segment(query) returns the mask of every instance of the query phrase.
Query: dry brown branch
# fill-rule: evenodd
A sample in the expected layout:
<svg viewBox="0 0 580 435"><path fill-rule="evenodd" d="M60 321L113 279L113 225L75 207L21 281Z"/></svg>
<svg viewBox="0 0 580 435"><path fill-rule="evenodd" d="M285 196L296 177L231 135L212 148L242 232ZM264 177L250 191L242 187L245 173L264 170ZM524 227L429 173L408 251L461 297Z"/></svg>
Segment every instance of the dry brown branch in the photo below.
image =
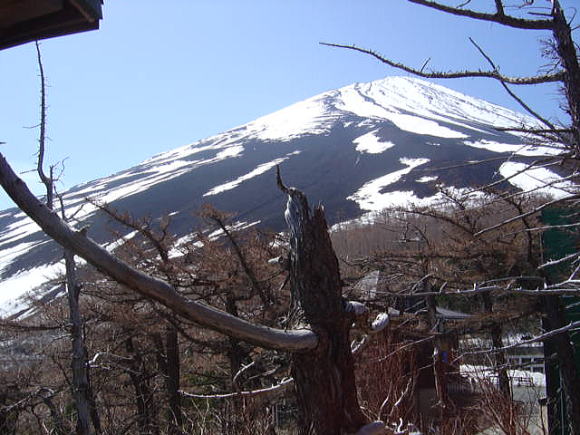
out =
<svg viewBox="0 0 580 435"><path fill-rule="evenodd" d="M181 390L180 393L183 397L187 397L199 399L224 399L246 397L264 397L262 396L273 397L278 396L286 392L289 388L293 386L294 381L291 377L283 380L278 384L270 387L247 391L241 391L229 393L217 394L201 394L189 393Z"/></svg>
<svg viewBox="0 0 580 435"><path fill-rule="evenodd" d="M528 340L524 340L518 343L501 347L501 348L478 350L480 351L471 351L465 352L457 358L461 358L464 354L465 355L487 354L497 352L504 352L508 350L534 343L538 342L542 342L548 339L563 333L574 331L580 329L580 321L573 321L567 325L560 328L551 330L547 332L532 338Z"/></svg>
<svg viewBox="0 0 580 435"><path fill-rule="evenodd" d="M498 68L493 61L474 40L470 36L469 40L476 48L480 53L488 62L490 64L494 71L498 73L498 79L506 92L525 110L535 118L548 127L552 132L556 132L557 128L550 122L543 117L535 111L519 97L507 86L506 82L501 75Z"/></svg>
<svg viewBox="0 0 580 435"><path fill-rule="evenodd" d="M246 341L268 348L294 351L311 349L317 345L318 340L316 334L309 330L294 330L286 331L254 324L204 304L189 300L179 294L175 288L165 281L149 276L115 257L89 238L73 230L34 196L29 190L26 185L14 172L4 157L0 153L0 183L15 203L51 237L60 244L79 255L101 271L105 272L115 280L142 295L166 306L178 314L209 328Z"/></svg>
<svg viewBox="0 0 580 435"><path fill-rule="evenodd" d="M501 0L495 0L497 9L497 13L493 14L485 13L467 9L463 9L449 6L436 2L428 0L407 0L409 2L432 8L455 15L486 21L493 22L507 26L521 29L540 30L551 30L554 26L552 20L534 20L519 18L507 15L504 13Z"/></svg>
<svg viewBox="0 0 580 435"><path fill-rule="evenodd" d="M468 70L452 72L436 71L426 72L392 60L370 49L361 48L354 45L322 42L319 44L331 47L348 49L372 56L380 62L420 77L436 79L473 78L489 78L515 85L532 85L544 83L561 82L564 76L561 72L556 73L530 77L511 77L502 75L496 70L487 71L481 70Z"/></svg>

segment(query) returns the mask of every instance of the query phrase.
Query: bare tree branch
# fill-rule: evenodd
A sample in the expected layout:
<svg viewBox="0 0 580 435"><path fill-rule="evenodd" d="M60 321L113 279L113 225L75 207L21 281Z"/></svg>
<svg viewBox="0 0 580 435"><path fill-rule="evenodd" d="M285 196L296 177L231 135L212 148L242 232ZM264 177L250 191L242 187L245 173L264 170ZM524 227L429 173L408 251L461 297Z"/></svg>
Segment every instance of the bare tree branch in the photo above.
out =
<svg viewBox="0 0 580 435"><path fill-rule="evenodd" d="M570 261L580 257L580 252L574 252L574 253L563 257L558 259L549 261L539 266L538 265L538 269L542 269Z"/></svg>
<svg viewBox="0 0 580 435"><path fill-rule="evenodd" d="M184 391L180 391L180 394L185 397L200 399L223 399L245 397L270 396L276 396L288 390L294 383L294 378L286 378L278 384L273 386L255 390L218 394L200 394L188 393Z"/></svg>
<svg viewBox="0 0 580 435"><path fill-rule="evenodd" d="M574 130L567 128L545 129L523 128L499 127L494 128L499 131L504 131L511 132L509 131L517 132L521 132L540 135L544 134L565 133L572 133ZM546 144L541 146L547 146Z"/></svg>
<svg viewBox="0 0 580 435"><path fill-rule="evenodd" d="M505 13L503 5L502 0L495 0L496 10L497 11L496 14L498 16L505 16Z"/></svg>
<svg viewBox="0 0 580 435"><path fill-rule="evenodd" d="M493 71L498 72L499 80L502 86L511 97L523 108L534 117L550 129L555 132L557 128L551 123L536 112L520 98L507 86L506 82L499 73L499 69L492 60L474 40L470 36L469 40L476 48L485 59L486 59L493 69Z"/></svg>
<svg viewBox="0 0 580 435"><path fill-rule="evenodd" d="M377 291L376 293L390 297L401 298L411 298L433 296L470 296L493 292L515 294L519 295L534 296L565 295L575 295L580 294L580 282L575 285L565 288L558 288L555 286L548 286L542 289L527 289L519 287L513 288L498 286L493 286L475 287L471 289L464 289L441 292L436 291L430 292L404 293L400 293Z"/></svg>
<svg viewBox="0 0 580 435"><path fill-rule="evenodd" d="M520 343L517 343L500 348L466 352L458 356L459 359L464 355L484 354L504 351L512 349L534 343L544 341L559 334L567 332L576 330L580 328L580 321L575 321L569 323L569 324L560 328L552 330L528 340L521 341Z"/></svg>
<svg viewBox="0 0 580 435"><path fill-rule="evenodd" d="M455 15L467 17L480 20L498 23L507 26L521 29L540 30L552 30L554 25L552 20L533 20L514 17L505 14L500 0L495 0L497 9L497 13L493 14L485 13L467 9L462 9L445 5L440 3L428 0L408 0L409 2L432 8Z"/></svg>
<svg viewBox="0 0 580 435"><path fill-rule="evenodd" d="M563 72L530 77L511 77L502 75L497 71L470 70L451 72L436 71L424 72L423 68L419 69L413 68L401 63L393 61L373 50L358 47L354 45L320 42L321 45L338 48L348 49L372 56L381 62L393 67L423 78L442 79L467 78L490 78L511 84L518 85L532 85L544 83L558 82L562 81L564 76Z"/></svg>
<svg viewBox="0 0 580 435"><path fill-rule="evenodd" d="M39 69L41 89L40 88L41 100L40 107L39 142L37 166L37 173L46 190L46 200L49 208L53 208L54 186L54 180L52 176L52 167L50 176L47 176L43 168L45 153L46 129L46 82L39 43L36 40L35 44L37 55L37 61Z"/></svg>
<svg viewBox="0 0 580 435"><path fill-rule="evenodd" d="M479 236L485 233L495 230L504 226L510 223L532 215L541 211L553 205L561 203L566 200L566 201L580 198L580 194L576 194L569 197L562 199L557 199L547 202L532 210L528 212L524 213L520 215L514 216L500 223L484 229L473 235L475 236Z"/></svg>
<svg viewBox="0 0 580 435"><path fill-rule="evenodd" d="M318 340L317 335L309 330L283 330L257 325L201 303L189 300L178 293L176 289L167 282L147 275L115 257L88 237L72 229L35 197L22 180L18 178L2 154L0 154L0 184L20 209L39 225L47 235L123 285L148 298L158 302L180 315L201 325L225 334L266 348L293 351L307 350L316 347Z"/></svg>
<svg viewBox="0 0 580 435"><path fill-rule="evenodd" d="M264 289L253 270L250 266L241 248L233 234L228 229L222 216L215 209L207 207L204 211L203 216L209 219L219 226L222 231L230 242L239 261L245 273L250 280L253 289L260 297L265 306L269 306L272 302L270 296Z"/></svg>

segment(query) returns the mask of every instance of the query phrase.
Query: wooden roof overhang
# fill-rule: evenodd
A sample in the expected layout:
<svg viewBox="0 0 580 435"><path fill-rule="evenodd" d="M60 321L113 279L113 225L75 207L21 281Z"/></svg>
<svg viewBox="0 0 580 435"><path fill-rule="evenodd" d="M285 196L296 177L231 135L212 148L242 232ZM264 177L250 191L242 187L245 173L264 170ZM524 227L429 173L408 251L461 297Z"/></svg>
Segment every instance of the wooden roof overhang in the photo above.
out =
<svg viewBox="0 0 580 435"><path fill-rule="evenodd" d="M43 39L91 30L98 29L99 21L102 17L102 0L0 0L0 50L39 39Z"/></svg>

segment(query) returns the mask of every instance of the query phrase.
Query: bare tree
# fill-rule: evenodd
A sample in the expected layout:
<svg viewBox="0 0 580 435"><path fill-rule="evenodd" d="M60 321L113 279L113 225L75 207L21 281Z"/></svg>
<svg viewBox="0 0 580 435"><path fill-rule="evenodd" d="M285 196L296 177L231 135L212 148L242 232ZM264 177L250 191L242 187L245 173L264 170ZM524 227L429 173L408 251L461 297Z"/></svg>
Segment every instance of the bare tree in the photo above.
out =
<svg viewBox="0 0 580 435"><path fill-rule="evenodd" d="M322 207L310 210L305 196L298 190L284 186L279 178L279 186L289 197L286 214L291 236L290 274L292 290L295 300L295 329L284 330L254 324L205 304L185 298L175 286L166 281L143 273L111 254L88 237L85 232L75 231L30 192L22 180L18 178L4 158L0 155L0 183L18 206L42 228L45 233L117 282L135 291L150 300L160 303L175 313L200 325L265 348L282 350L292 353L292 372L296 386L301 414L301 433L335 434L358 431L367 422L358 405L349 337L349 331L358 311L343 300L341 293L342 286L336 257L332 248Z"/></svg>
<svg viewBox="0 0 580 435"><path fill-rule="evenodd" d="M72 375L72 390L77 413L77 433L82 435L91 433L91 421L95 431L100 432L100 426L98 414L90 388L87 358L87 351L84 338L84 324L79 306L80 286L77 278L74 254L71 250L65 248L64 253L67 297L69 308L70 330L72 342L72 359L71 363ZM51 165L47 176L44 167L46 148L46 127L47 123L46 108L46 81L39 43L36 41L37 59L40 73L41 87L41 105L39 143L37 166L37 173L45 188L46 196L46 207L50 210L55 210L55 167ZM64 206L61 203L62 213L62 218L66 221Z"/></svg>
<svg viewBox="0 0 580 435"><path fill-rule="evenodd" d="M532 75L527 77L511 77L503 74L490 56L474 41L470 39L475 48L484 58L491 67L487 70L437 71L428 69L426 64L419 68L409 66L386 57L371 49L357 47L351 44L322 43L325 45L357 51L371 56L387 65L424 78L447 79L466 77L487 78L498 81L508 93L524 110L537 119L540 127L513 126L513 128L501 129L528 133L531 141L558 148L561 152L555 156L547 156L529 165L525 171L541 165L555 165L568 171L568 179L574 183L574 187L567 198L546 202L535 209L524 213L516 213L501 223L481 230L477 235L496 230L507 224L534 215L556 204L573 210L579 203L580 139L580 68L578 52L578 44L574 41L572 25L566 16L559 0L549 0L550 6L539 10L533 1L521 0L516 10L520 11L518 16L507 13L506 1L500 0L489 1L489 8L483 11L472 9L470 0L456 6L443 2L431 0L406 0L412 3L462 17L494 23L511 28L527 30L543 30L551 32L549 51L555 62L549 73ZM511 89L510 85L532 85L555 82L561 84L564 97L563 106L570 118L568 125L555 125L527 104ZM580 377L575 368L573 360L574 351L566 330L560 338L552 338L558 343L552 347L560 362L562 382L566 400L566 408L570 427L573 433L580 434L580 390L573 386L580 384ZM556 330L565 326L558 296L547 297L544 304L547 327ZM574 293L578 292L578 267L574 265L568 278L563 281L572 288ZM578 262L580 252L576 252L551 262L558 264ZM546 265L538 265L538 275L544 276L543 269ZM547 287L555 285L546 281Z"/></svg>
<svg viewBox="0 0 580 435"><path fill-rule="evenodd" d="M366 422L358 404L354 375L354 369L349 338L349 331L354 319L354 313L348 313L340 291L342 287L337 259L331 244L322 207L318 207L311 212L305 195L296 189L284 186L278 173L278 186L289 196L285 216L290 232L290 278L292 295L296 302L297 318L303 317L317 334L319 339L317 348L310 352L293 353L292 373L296 383L299 404L303 412L302 433L339 433L344 430L354 432Z"/></svg>

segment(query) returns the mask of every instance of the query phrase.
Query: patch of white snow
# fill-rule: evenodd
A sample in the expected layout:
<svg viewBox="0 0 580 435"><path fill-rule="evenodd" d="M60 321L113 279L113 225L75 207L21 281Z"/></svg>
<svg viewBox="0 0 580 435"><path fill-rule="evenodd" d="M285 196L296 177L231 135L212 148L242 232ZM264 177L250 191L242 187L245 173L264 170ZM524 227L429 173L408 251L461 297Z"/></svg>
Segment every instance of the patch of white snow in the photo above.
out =
<svg viewBox="0 0 580 435"><path fill-rule="evenodd" d="M507 370L508 377L512 378L516 382L524 380L526 381L525 383L531 386L546 386L546 379L544 374L520 369ZM463 364L460 367L460 373L463 375L473 379L496 379L497 375L492 367Z"/></svg>
<svg viewBox="0 0 580 435"><path fill-rule="evenodd" d="M374 130L356 138L352 142L356 144L356 151L363 153L378 154L383 152L395 146L395 144L389 141L382 141L376 134L378 130Z"/></svg>
<svg viewBox="0 0 580 435"><path fill-rule="evenodd" d="M46 283L48 280L52 279L65 272L64 261L59 262L59 263L41 266L18 273L4 280L0 281L0 316L4 317L18 312L28 306L26 298L30 291Z"/></svg>
<svg viewBox="0 0 580 435"><path fill-rule="evenodd" d="M484 149L494 152L501 153L510 153L514 155L527 156L537 156L556 155L561 153L561 149L554 147L540 146L536 146L528 144L507 144L489 140L481 140L477 141L463 141L464 144L473 148Z"/></svg>
<svg viewBox="0 0 580 435"><path fill-rule="evenodd" d="M499 171L502 176L506 178L509 183L525 191L531 191L546 194L558 199L564 198L572 195L578 191L578 186L568 180L563 180L560 176L546 168L537 167L530 167L526 163L512 162L505 162L500 167Z"/></svg>
<svg viewBox="0 0 580 435"><path fill-rule="evenodd" d="M454 138L458 139L467 138L468 136L464 134L443 126L432 120L430 120L416 116L403 114L391 114L389 118L399 129L413 133L424 135L429 135L444 138Z"/></svg>
<svg viewBox="0 0 580 435"><path fill-rule="evenodd" d="M209 196L216 195L235 188L243 182L253 178L262 174L266 172L285 161L292 155L298 154L300 152L296 151L286 155L286 156L281 158L275 159L269 162L261 164L253 170L233 180L223 184L214 187L207 192L203 195L204 197Z"/></svg>
<svg viewBox="0 0 580 435"><path fill-rule="evenodd" d="M323 134L329 131L332 126L338 120L339 114L329 112L324 100L321 96L316 96L301 102L297 103L278 111L260 118L246 125L246 129L254 136L265 141L286 141L309 134Z"/></svg>
<svg viewBox="0 0 580 435"><path fill-rule="evenodd" d="M438 176L424 176L415 180L416 182L421 183L427 183L438 180Z"/></svg>
<svg viewBox="0 0 580 435"><path fill-rule="evenodd" d="M378 211L383 209L390 205L392 205L395 193L381 193L381 190L387 186L395 183L418 166L428 163L429 159L423 158L415 159L405 158L401 158L400 163L407 166L406 168L390 173L366 183L356 192L347 198L356 202L361 209L369 211Z"/></svg>

